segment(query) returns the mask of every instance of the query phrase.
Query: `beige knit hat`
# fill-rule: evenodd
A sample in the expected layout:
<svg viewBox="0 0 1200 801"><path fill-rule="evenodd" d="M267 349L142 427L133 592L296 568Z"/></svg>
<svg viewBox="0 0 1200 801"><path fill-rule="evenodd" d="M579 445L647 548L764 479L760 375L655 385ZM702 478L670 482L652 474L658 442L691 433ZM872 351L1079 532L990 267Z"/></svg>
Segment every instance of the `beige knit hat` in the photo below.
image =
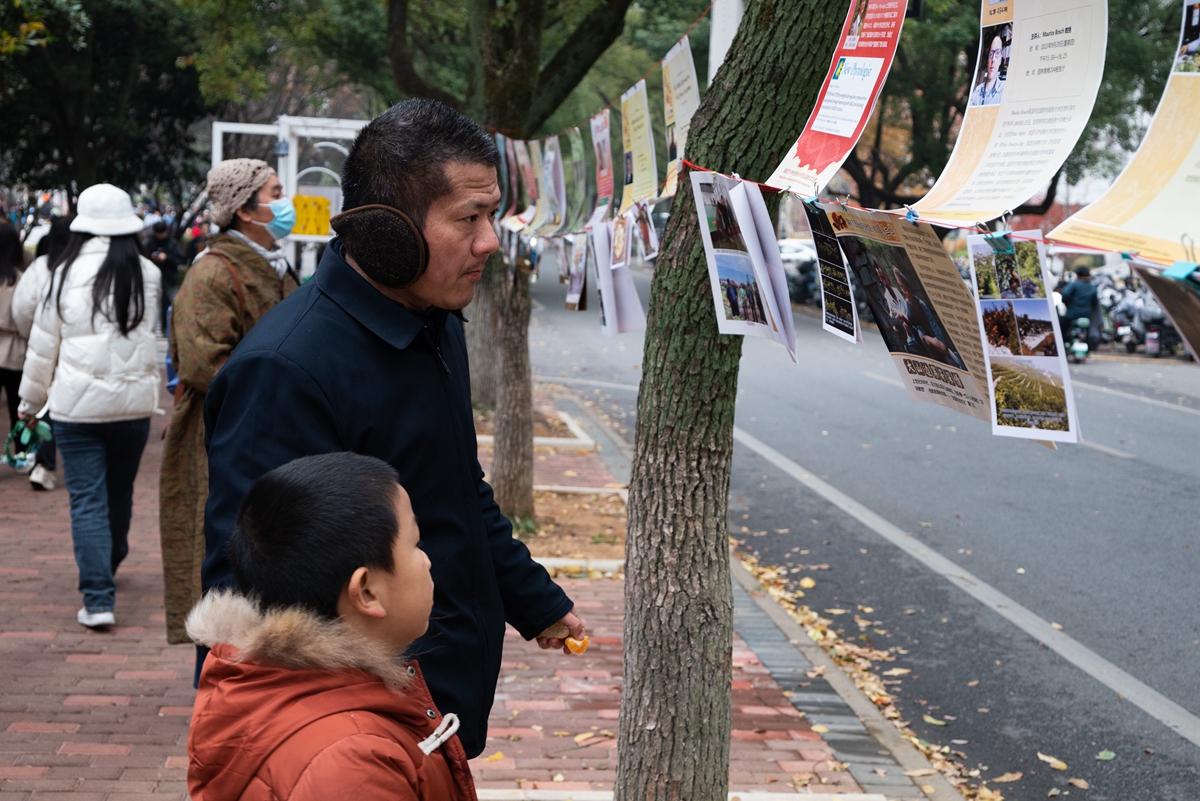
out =
<svg viewBox="0 0 1200 801"><path fill-rule="evenodd" d="M207 181L207 192L211 210L211 220L223 229L229 226L236 210L244 206L260 188L265 185L274 170L267 162L258 159L240 158L221 161L208 172Z"/></svg>

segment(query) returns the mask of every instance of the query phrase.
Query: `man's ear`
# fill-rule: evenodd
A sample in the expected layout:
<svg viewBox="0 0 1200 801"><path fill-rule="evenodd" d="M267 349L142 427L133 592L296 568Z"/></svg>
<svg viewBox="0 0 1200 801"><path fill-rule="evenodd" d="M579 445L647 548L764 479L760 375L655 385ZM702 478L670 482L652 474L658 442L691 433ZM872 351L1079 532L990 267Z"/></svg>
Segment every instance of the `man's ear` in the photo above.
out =
<svg viewBox="0 0 1200 801"><path fill-rule="evenodd" d="M376 576L366 567L360 567L355 570L347 584L346 592L350 607L357 613L366 617L381 618L386 617L387 612L373 588L373 580Z"/></svg>

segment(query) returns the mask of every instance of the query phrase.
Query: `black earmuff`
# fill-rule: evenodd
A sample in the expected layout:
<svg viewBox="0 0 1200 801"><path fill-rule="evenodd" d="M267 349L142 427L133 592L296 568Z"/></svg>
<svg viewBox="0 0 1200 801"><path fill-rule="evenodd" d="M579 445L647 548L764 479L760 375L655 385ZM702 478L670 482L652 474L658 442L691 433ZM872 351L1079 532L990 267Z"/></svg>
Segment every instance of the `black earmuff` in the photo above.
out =
<svg viewBox="0 0 1200 801"><path fill-rule="evenodd" d="M386 286L400 288L407 287L416 281L426 269L429 257L427 243L420 229L404 212L389 206L373 204L354 208L334 216L330 221L330 226L341 240L346 250L366 275Z"/></svg>

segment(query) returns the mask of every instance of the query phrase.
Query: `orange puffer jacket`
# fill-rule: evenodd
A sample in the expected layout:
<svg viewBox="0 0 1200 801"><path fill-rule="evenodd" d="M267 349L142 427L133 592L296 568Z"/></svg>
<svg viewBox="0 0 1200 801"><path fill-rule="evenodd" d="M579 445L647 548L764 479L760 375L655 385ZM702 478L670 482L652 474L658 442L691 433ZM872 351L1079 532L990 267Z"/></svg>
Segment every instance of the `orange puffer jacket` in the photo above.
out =
<svg viewBox="0 0 1200 801"><path fill-rule="evenodd" d="M253 603L236 594L216 593L208 595L189 616L187 628L193 640L213 648L204 666L189 735L188 787L193 801L476 801L476 796L464 750L455 734L457 718L437 712L416 664L398 665L381 645L369 641L336 622L327 622L303 610L261 612Z"/></svg>

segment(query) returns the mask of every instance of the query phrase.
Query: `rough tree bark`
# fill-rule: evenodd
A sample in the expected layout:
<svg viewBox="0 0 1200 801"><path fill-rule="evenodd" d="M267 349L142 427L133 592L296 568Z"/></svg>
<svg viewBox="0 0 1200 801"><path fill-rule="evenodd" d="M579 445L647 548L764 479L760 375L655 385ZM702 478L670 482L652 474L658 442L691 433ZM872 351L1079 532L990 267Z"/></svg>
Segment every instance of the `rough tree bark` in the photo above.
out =
<svg viewBox="0 0 1200 801"><path fill-rule="evenodd" d="M724 801L727 795L731 717L732 600L727 529L734 412L741 337L719 336L690 182L681 179L653 280L644 352L628 522L624 634L625 650L616 789L616 801ZM770 174L805 124L847 12L845 4L814 0L755 0L749 4L729 53L693 120L688 142L688 159L718 171L762 178Z"/></svg>
<svg viewBox="0 0 1200 801"><path fill-rule="evenodd" d="M481 280L477 283L473 300L463 311L468 323L465 327L465 336L470 367L472 405L486 411L492 411L496 408L497 359L493 308L497 282L505 271L502 259L495 253L489 260Z"/></svg>
<svg viewBox="0 0 1200 801"><path fill-rule="evenodd" d="M533 490L533 458L532 387L528 335L531 306L529 276L521 275L511 282L503 272L494 286L493 323L496 339L495 349L497 365L496 404L493 465L491 478L497 502L503 512L512 520L528 520L534 517Z"/></svg>

